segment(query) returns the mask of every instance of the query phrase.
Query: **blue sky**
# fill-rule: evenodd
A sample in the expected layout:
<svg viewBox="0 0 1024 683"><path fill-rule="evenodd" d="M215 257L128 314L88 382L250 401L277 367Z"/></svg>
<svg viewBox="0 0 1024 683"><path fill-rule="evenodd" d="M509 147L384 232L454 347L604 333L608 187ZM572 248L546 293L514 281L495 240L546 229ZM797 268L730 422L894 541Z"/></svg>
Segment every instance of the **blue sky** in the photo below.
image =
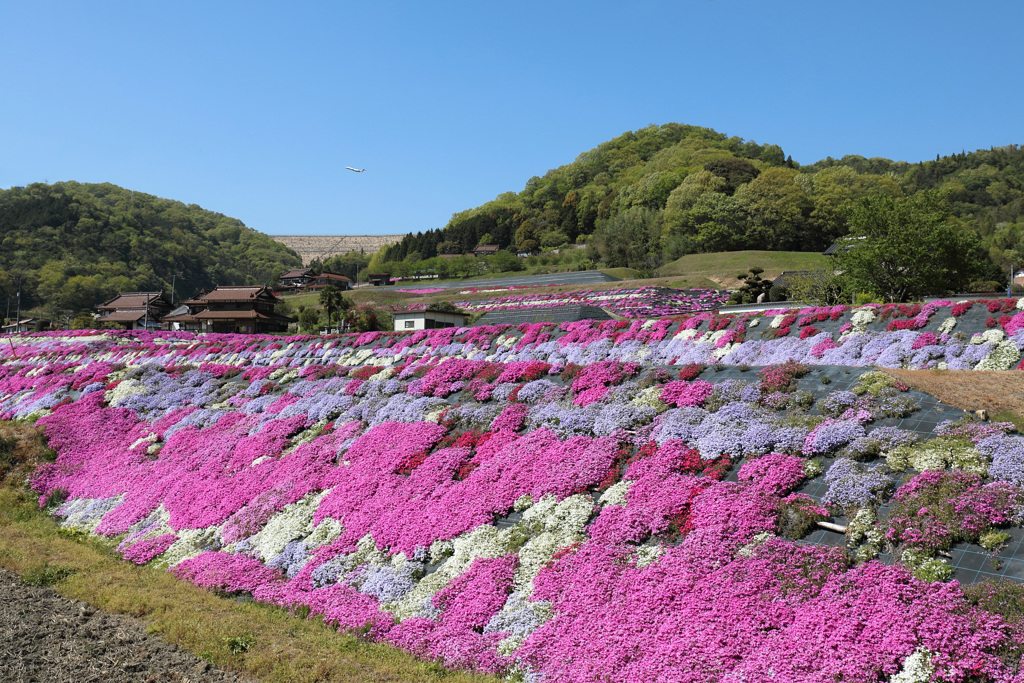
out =
<svg viewBox="0 0 1024 683"><path fill-rule="evenodd" d="M231 2L214 0L162 2L38 2L0 3L0 131L0 188L46 181L104 182L217 210L268 234L396 234L442 227L453 213L479 205L628 130L670 122L698 125L761 143L778 144L800 164L853 153L915 162L946 154L1024 142L1024 62L1019 55L1019 31L1024 19L1022 2L718 0L548 2ZM344 170L344 166L366 167L363 175Z"/></svg>

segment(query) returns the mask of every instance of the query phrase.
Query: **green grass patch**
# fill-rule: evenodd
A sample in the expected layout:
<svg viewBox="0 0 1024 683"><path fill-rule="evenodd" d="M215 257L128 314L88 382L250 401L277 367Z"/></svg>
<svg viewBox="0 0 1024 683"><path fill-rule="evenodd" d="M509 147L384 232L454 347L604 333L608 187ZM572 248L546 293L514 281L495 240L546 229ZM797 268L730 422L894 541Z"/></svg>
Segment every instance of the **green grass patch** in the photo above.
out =
<svg viewBox="0 0 1024 683"><path fill-rule="evenodd" d="M718 283L705 277L697 276L675 280L667 284L667 287L679 289L720 289Z"/></svg>
<svg viewBox="0 0 1024 683"><path fill-rule="evenodd" d="M21 575L22 582L31 586L37 586L50 587L54 586L78 572L72 567L61 564L52 564L44 562L43 564L27 571Z"/></svg>
<svg viewBox="0 0 1024 683"><path fill-rule="evenodd" d="M659 276L673 276L702 277L722 279L735 278L738 274L745 273L752 267L761 267L765 271L763 277L776 276L785 270L809 270L826 268L830 260L819 252L782 252L747 250L748 251L725 252L706 254L691 254L664 265L658 271Z"/></svg>
<svg viewBox="0 0 1024 683"><path fill-rule="evenodd" d="M598 269L604 274L623 280L637 279L638 275L636 270L631 268L621 267L619 268L604 268Z"/></svg>
<svg viewBox="0 0 1024 683"><path fill-rule="evenodd" d="M999 422L1009 422L1013 424L1014 428L1017 433L1024 434L1024 416L1018 413L1011 411L1002 411L991 415L991 420Z"/></svg>

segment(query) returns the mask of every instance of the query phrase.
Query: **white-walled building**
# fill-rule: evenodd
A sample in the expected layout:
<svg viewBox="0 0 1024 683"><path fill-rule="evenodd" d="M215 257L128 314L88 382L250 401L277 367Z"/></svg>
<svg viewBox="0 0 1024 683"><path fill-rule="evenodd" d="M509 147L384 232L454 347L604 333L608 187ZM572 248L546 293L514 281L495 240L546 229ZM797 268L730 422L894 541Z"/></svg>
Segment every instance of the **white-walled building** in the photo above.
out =
<svg viewBox="0 0 1024 683"><path fill-rule="evenodd" d="M412 331L428 329L436 329L452 327L462 327L466 326L468 315L461 313L449 313L430 311L409 311L393 313L394 331Z"/></svg>

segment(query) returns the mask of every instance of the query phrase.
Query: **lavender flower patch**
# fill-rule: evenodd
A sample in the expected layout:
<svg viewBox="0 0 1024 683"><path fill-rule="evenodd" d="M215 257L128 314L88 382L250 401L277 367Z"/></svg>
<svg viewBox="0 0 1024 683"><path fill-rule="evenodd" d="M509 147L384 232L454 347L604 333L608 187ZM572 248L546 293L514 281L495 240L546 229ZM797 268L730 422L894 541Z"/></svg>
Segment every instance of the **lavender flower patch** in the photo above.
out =
<svg viewBox="0 0 1024 683"><path fill-rule="evenodd" d="M304 541L300 540L293 540L286 545L284 549L279 555L267 562L267 566L283 571L288 578L293 578L303 567L308 559L308 553Z"/></svg>
<svg viewBox="0 0 1024 683"><path fill-rule="evenodd" d="M1024 486L1024 438L997 434L983 439L976 444L977 450L990 457L992 461L989 470L989 476L996 480L1005 480L1020 486Z"/></svg>
<svg viewBox="0 0 1024 683"><path fill-rule="evenodd" d="M839 458L829 469L825 475L824 481L829 487L822 501L846 509L868 506L880 502L881 497L892 485L890 478L881 471L880 466L869 470L866 466L846 458Z"/></svg>

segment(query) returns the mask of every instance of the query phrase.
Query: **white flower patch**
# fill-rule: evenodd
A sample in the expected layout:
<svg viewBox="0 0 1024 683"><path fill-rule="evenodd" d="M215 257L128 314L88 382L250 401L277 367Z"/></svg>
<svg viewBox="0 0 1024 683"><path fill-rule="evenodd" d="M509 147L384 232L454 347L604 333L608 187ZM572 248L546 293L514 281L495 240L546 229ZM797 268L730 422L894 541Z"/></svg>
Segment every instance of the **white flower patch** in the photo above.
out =
<svg viewBox="0 0 1024 683"><path fill-rule="evenodd" d="M445 404L425 414L423 420L423 421L438 424L444 411L450 407Z"/></svg>
<svg viewBox="0 0 1024 683"><path fill-rule="evenodd" d="M627 505L627 494L633 483L631 480L621 480L611 486L603 492L597 502L601 505Z"/></svg>
<svg viewBox="0 0 1024 683"><path fill-rule="evenodd" d="M635 554L635 564L637 568L644 568L656 562L665 552L664 547L660 545L642 545L637 548Z"/></svg>
<svg viewBox="0 0 1024 683"><path fill-rule="evenodd" d="M364 349L348 355L343 362L339 362L340 365L349 366L357 366L366 365L365 361L373 356L373 351L368 349Z"/></svg>
<svg viewBox="0 0 1024 683"><path fill-rule="evenodd" d="M133 450L144 443L148 443L152 444L158 439L158 435L154 433L150 433L149 435L140 438L133 443L129 446L129 450ZM148 453L148 446L147 451Z"/></svg>
<svg viewBox="0 0 1024 683"><path fill-rule="evenodd" d="M311 534L304 541L307 549L310 553L314 549L330 543L341 535L343 531L343 527L340 522L333 518L327 517L322 520L313 530Z"/></svg>
<svg viewBox="0 0 1024 683"><path fill-rule="evenodd" d="M950 444L942 440L935 440L921 444L897 446L885 455L888 467L894 471L902 471L909 467L921 472L928 470L959 469L983 476L987 476L989 463L988 459L972 445Z"/></svg>
<svg viewBox="0 0 1024 683"><path fill-rule="evenodd" d="M939 325L938 332L941 334L950 334L957 324L957 320L954 316L949 316Z"/></svg>
<svg viewBox="0 0 1024 683"><path fill-rule="evenodd" d="M551 495L544 497L524 513L522 521L517 525L504 531L513 536L519 526L524 527L519 532L527 531L535 534L519 551L519 565L514 578L515 589L525 596L533 595L533 579L557 551L573 543L584 540L584 528L593 510L593 500L587 495L574 495L559 502Z"/></svg>
<svg viewBox="0 0 1024 683"><path fill-rule="evenodd" d="M701 334L699 330L693 329L687 329L679 332L672 338L675 340L681 340L686 341L694 339Z"/></svg>
<svg viewBox="0 0 1024 683"><path fill-rule="evenodd" d="M747 324L747 327L750 328L756 327L758 326L760 322L760 318L751 318Z"/></svg>
<svg viewBox="0 0 1024 683"><path fill-rule="evenodd" d="M449 541L435 541L430 548L431 562L435 563L447 558L436 571L417 582L416 586L395 603L389 604L389 608L399 620L423 615L423 604L428 604L434 595L467 569L474 560L479 557L490 559L506 554L508 538L500 539L501 532L492 524L483 524L478 527Z"/></svg>
<svg viewBox="0 0 1024 683"><path fill-rule="evenodd" d="M720 360L740 346L740 343L729 343L719 348L714 348L711 355L717 360Z"/></svg>
<svg viewBox="0 0 1024 683"><path fill-rule="evenodd" d="M890 677L889 683L926 683L931 680L934 669L931 662L934 654L925 648L919 648L905 659L901 671Z"/></svg>
<svg viewBox="0 0 1024 683"><path fill-rule="evenodd" d="M774 329L778 329L785 318L787 314L781 314L774 316L769 326L770 328Z"/></svg>
<svg viewBox="0 0 1024 683"><path fill-rule="evenodd" d="M368 378L371 381L384 381L392 377L395 373L393 368L389 367L386 367ZM391 361L391 357L386 357L384 358L378 359L378 362Z"/></svg>
<svg viewBox="0 0 1024 683"><path fill-rule="evenodd" d="M322 419L303 430L290 439L287 445L282 452L282 455L287 455L294 451L301 446L312 442L322 434L323 430L329 422L327 419ZM263 456L253 462L252 467L270 458L270 456Z"/></svg>
<svg viewBox="0 0 1024 683"><path fill-rule="evenodd" d="M974 370L1009 370L1015 367L1021 359L1021 354L1016 345L1015 341L1010 338L999 343L995 349L985 358L975 366Z"/></svg>
<svg viewBox="0 0 1024 683"><path fill-rule="evenodd" d="M271 518L261 530L248 539L251 549L261 561L267 562L281 553L289 542L309 536L313 531L313 517L326 492L311 492L298 501L286 506Z"/></svg>
<svg viewBox="0 0 1024 683"><path fill-rule="evenodd" d="M757 534L746 544L736 551L736 556L740 558L747 558L751 557L756 549L768 541L777 537L773 533L765 531Z"/></svg>
<svg viewBox="0 0 1024 683"><path fill-rule="evenodd" d="M981 333L977 333L972 336L969 343L973 345L976 345L989 342L998 343L1003 341L1006 337L1005 333L1000 328L993 328Z"/></svg>
<svg viewBox="0 0 1024 683"><path fill-rule="evenodd" d="M853 332L861 333L866 331L868 325L875 319L876 315L875 309L871 307L865 307L854 310L850 321Z"/></svg>
<svg viewBox="0 0 1024 683"><path fill-rule="evenodd" d="M638 407L651 407L661 412L669 407L661 401L660 396L664 389L661 385L656 385L643 390L630 401L631 404Z"/></svg>
<svg viewBox="0 0 1024 683"><path fill-rule="evenodd" d="M286 368L279 368L271 373L267 378L273 381L277 381L280 385L296 379L299 375L298 370Z"/></svg>
<svg viewBox="0 0 1024 683"><path fill-rule="evenodd" d="M178 538L160 557L156 565L163 567L173 567L186 560L197 556L203 552L219 547L220 525L197 529L184 529L175 531Z"/></svg>
<svg viewBox="0 0 1024 683"><path fill-rule="evenodd" d="M114 388L105 392L104 400L107 404L115 407L130 396L138 394L144 394L147 390L146 385L141 381L134 379L128 379L122 381Z"/></svg>
<svg viewBox="0 0 1024 683"><path fill-rule="evenodd" d="M1021 297L1017 302L1015 306L1016 309L1020 310L1024 310L1024 297Z"/></svg>

